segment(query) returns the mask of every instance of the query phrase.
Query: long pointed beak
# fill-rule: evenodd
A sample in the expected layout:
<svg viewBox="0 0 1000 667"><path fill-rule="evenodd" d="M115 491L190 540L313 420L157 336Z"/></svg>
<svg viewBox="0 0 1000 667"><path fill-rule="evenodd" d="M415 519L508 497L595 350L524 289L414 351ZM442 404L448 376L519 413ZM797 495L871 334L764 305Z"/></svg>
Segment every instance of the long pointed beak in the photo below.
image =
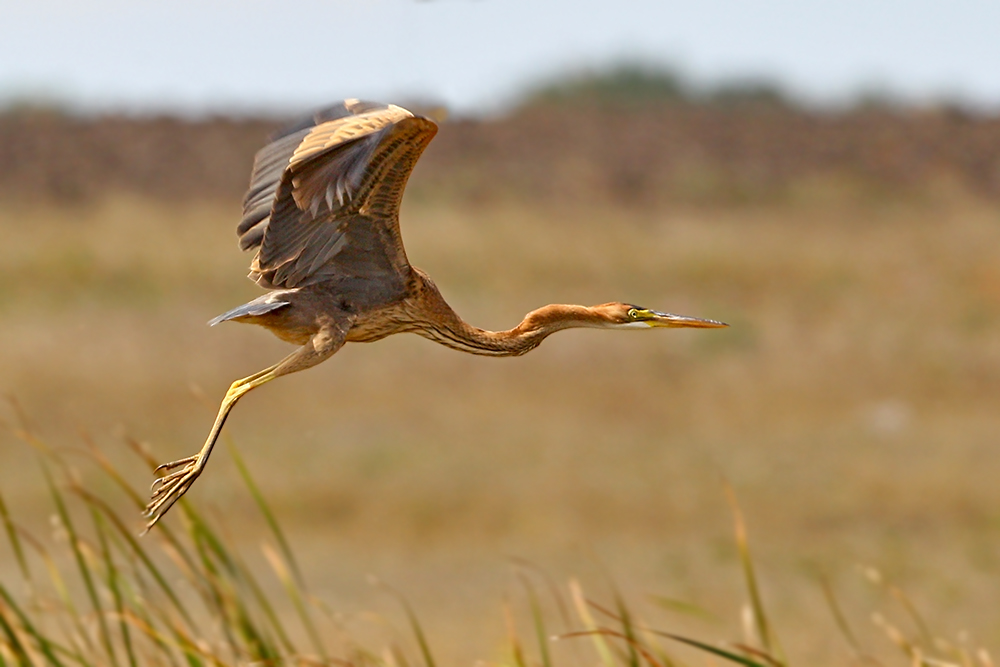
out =
<svg viewBox="0 0 1000 667"><path fill-rule="evenodd" d="M728 327L729 325L723 322L709 319L704 319L655 311L649 311L654 317L643 322L651 327L692 328L719 328Z"/></svg>

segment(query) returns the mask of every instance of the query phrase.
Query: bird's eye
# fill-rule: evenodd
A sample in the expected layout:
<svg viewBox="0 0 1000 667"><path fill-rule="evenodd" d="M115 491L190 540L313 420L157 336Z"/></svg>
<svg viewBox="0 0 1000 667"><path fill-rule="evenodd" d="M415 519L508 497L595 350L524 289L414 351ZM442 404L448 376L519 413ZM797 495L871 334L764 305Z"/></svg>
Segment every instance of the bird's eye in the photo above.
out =
<svg viewBox="0 0 1000 667"><path fill-rule="evenodd" d="M628 310L627 315L630 319L637 320L638 318L638 310L634 308Z"/></svg>

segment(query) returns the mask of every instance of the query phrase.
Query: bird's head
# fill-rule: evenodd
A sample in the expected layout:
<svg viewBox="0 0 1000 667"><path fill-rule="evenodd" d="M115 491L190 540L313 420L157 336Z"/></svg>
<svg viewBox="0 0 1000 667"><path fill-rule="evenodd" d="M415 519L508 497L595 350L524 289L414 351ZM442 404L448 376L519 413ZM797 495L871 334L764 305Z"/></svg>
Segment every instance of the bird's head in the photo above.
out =
<svg viewBox="0 0 1000 667"><path fill-rule="evenodd" d="M727 327L727 324L716 320L698 318L656 311L631 304L615 302L592 307L591 311L601 319L604 326L612 328L631 328L640 329L652 327L685 328L716 328Z"/></svg>

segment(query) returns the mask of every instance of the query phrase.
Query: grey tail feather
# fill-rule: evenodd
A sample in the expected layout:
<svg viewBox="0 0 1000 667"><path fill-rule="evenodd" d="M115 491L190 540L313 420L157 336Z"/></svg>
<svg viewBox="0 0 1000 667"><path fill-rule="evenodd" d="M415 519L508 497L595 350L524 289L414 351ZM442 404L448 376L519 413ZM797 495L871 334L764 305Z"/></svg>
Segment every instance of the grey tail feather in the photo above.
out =
<svg viewBox="0 0 1000 667"><path fill-rule="evenodd" d="M290 304L288 302L276 300L268 303L256 302L250 302L242 305L218 316L209 321L207 325L214 326L224 321L246 316L259 316Z"/></svg>

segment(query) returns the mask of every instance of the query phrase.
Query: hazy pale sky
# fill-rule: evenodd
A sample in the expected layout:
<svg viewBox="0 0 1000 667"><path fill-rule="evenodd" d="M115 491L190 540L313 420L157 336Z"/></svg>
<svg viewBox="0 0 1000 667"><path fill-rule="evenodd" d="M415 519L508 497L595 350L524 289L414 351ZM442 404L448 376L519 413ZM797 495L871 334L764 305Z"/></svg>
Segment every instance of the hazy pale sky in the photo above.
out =
<svg viewBox="0 0 1000 667"><path fill-rule="evenodd" d="M883 89L920 101L949 96L979 106L1000 109L1000 0L607 0L303 0L0 0L0 101L41 96L90 109L171 110L298 110L347 96L391 101L418 98L440 101L460 111L489 110L510 102L526 84L566 70L624 60L639 60L674 65L700 83L748 76L772 80L809 101L841 101L860 90Z"/></svg>

